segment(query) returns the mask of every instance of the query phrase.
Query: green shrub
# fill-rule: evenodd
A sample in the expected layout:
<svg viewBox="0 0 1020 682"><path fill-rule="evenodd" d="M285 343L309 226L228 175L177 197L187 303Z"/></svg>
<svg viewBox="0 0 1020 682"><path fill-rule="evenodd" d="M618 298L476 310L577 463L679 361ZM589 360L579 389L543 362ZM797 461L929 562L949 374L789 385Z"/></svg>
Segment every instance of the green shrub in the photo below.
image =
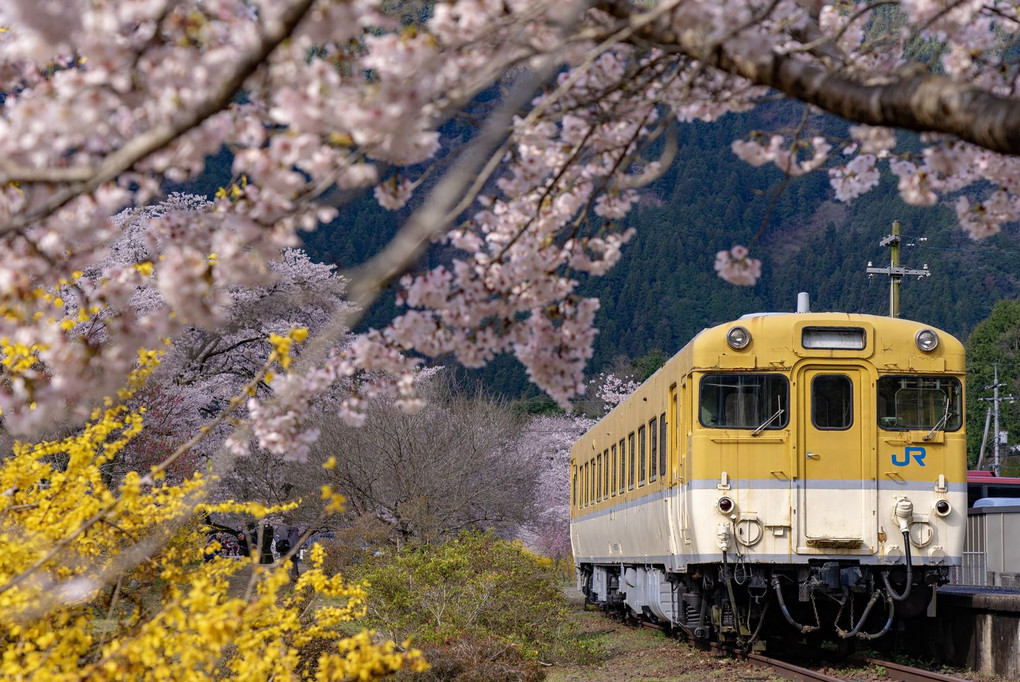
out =
<svg viewBox="0 0 1020 682"><path fill-rule="evenodd" d="M440 679L471 680L455 670L468 670L479 661L487 661L490 675L500 669L500 679L527 680L542 678L536 662L592 657L590 646L584 647L565 616L568 605L561 588L562 580L553 561L530 552L518 543L504 541L490 533L464 532L442 544L407 547L389 556L376 557L359 567L357 578L368 580L368 624L401 640L412 636L416 646L425 649L435 672L449 670ZM579 642L576 652L570 643Z"/></svg>

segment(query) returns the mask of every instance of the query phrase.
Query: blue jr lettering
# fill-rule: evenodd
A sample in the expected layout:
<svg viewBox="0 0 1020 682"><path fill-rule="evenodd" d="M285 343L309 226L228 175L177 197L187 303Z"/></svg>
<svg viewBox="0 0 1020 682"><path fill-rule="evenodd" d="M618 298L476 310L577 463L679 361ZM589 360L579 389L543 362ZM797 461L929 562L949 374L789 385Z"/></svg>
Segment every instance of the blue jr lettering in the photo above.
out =
<svg viewBox="0 0 1020 682"><path fill-rule="evenodd" d="M926 466L925 462L926 452L925 447L906 447L902 454L898 453L893 453L891 457L893 466L903 467L909 465L912 457L916 461L919 466Z"/></svg>

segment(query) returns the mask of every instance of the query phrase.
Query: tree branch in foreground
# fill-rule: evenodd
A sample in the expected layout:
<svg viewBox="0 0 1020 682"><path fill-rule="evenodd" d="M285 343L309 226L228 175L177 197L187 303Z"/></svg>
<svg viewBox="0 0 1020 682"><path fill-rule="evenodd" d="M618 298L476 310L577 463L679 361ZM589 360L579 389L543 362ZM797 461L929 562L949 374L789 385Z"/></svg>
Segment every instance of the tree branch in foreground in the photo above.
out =
<svg viewBox="0 0 1020 682"><path fill-rule="evenodd" d="M991 151L1009 155L1020 155L1020 104L1016 100L997 96L981 88L922 70L908 68L885 83L865 84L811 62L787 55L765 52L752 56L734 53L724 44L714 44L702 33L694 31L675 32L667 18L638 27L635 32L665 49L672 49L733 75L745 78L757 85L769 86L789 96L855 122L915 131L949 134ZM635 13L634 5L624 0L599 0L595 5L614 16L637 23L642 15Z"/></svg>

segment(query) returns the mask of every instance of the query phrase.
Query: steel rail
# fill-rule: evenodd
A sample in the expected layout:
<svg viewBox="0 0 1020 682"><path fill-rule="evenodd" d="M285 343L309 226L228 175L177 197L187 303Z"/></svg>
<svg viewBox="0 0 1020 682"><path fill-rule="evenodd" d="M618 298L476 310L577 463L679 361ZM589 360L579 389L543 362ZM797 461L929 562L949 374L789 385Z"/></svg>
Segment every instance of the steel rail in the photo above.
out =
<svg viewBox="0 0 1020 682"><path fill-rule="evenodd" d="M807 668L802 667L777 659L767 657L759 654L750 653L745 656L750 662L763 667L768 667L786 679L810 682L810 681L831 682L842 682L842 678L835 677Z"/></svg>
<svg viewBox="0 0 1020 682"><path fill-rule="evenodd" d="M889 679L905 682L966 682L962 678L881 660L855 655L847 659L852 662L883 667Z"/></svg>

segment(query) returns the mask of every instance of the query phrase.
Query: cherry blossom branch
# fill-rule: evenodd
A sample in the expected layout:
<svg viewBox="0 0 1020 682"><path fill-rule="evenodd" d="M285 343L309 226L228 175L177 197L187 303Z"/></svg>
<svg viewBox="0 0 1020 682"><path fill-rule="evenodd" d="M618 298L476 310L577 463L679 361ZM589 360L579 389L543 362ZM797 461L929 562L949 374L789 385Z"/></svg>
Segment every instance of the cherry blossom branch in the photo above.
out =
<svg viewBox="0 0 1020 682"><path fill-rule="evenodd" d="M913 131L947 133L989 150L1009 155L1020 155L1020 109L1014 100L1000 97L969 83L956 82L945 76L906 68L887 82L866 84L798 58L769 51L749 54L729 53L724 45L718 45L709 53L705 49L709 44L703 35L694 31L677 32L663 20L652 24L645 22L638 32L641 36L666 48L672 48L730 74L742 77L757 85L769 86L790 96L850 120L874 126L895 127ZM627 0L599 0L595 5L614 16L639 21L642 17Z"/></svg>
<svg viewBox="0 0 1020 682"><path fill-rule="evenodd" d="M544 99L542 103L531 110L523 122L524 126L534 125L553 103L557 102L575 86L585 71L593 66L596 58L614 45L625 40L633 35L633 27L624 27L603 40L589 51L584 60L567 79L560 83L555 91ZM558 183L566 173L571 163L580 157L586 143L595 132L592 127L571 152L570 158L553 178L544 192L535 203L540 207L545 200L551 197ZM506 254L527 231L537 218L539 211L520 227L515 235L504 244L500 251L495 254L492 263L499 263ZM678 0L673 0L652 13L655 18L678 4ZM575 229L579 226L582 218L588 213L598 193L594 193L575 225ZM621 154L614 167L603 183L603 189L620 165L624 154ZM628 144L624 148L628 147L639 135L637 129ZM455 290L450 293L451 297L456 294ZM472 276L477 279L477 273Z"/></svg>
<svg viewBox="0 0 1020 682"><path fill-rule="evenodd" d="M764 235L779 200L786 190L793 176L790 170L791 164L795 163L795 155L791 154L787 163L782 169L785 177L776 189L768 206L760 227L748 244L753 245ZM808 119L808 108L805 107L798 126L791 136L793 140L793 147L798 143Z"/></svg>
<svg viewBox="0 0 1020 682"><path fill-rule="evenodd" d="M206 100L171 124L156 127L136 137L108 156L94 169L84 171L89 173L88 177L55 194L41 205L22 214L0 227L0 235L18 232L54 213L79 196L91 193L133 167L140 161L169 144L228 106L234 96L244 83L293 32L311 8L315 0L299 0L281 13L278 22L267 27L259 46L241 58L236 66ZM37 181L52 183L68 181L67 175L79 169L58 169L38 172ZM0 184L27 180L20 177L0 176ZM46 176L50 173L54 173L52 178Z"/></svg>
<svg viewBox="0 0 1020 682"><path fill-rule="evenodd" d="M856 21L882 6L899 4L899 0L878 0L862 7L847 18L843 26L832 36L821 34L816 25L810 25L813 33L820 36L804 44L789 51L789 54L800 52L812 52L826 44L836 45ZM813 13L813 18L817 21L817 13ZM835 56L830 53L825 53L829 56ZM840 54L841 62L844 57Z"/></svg>
<svg viewBox="0 0 1020 682"><path fill-rule="evenodd" d="M370 260L344 275L350 281L348 299L356 307L340 313L308 344L298 360L299 367L306 368L320 362L347 331L359 321L364 312L377 298L385 285L409 270L418 261L430 240L448 230L452 210L459 202L465 187L471 186L481 170L492 163L493 150L500 148L514 116L531 98L536 87L547 80L555 72L556 62L547 58L541 65L519 81L499 109L489 117L482 131L463 153L459 161L436 185L422 207L415 212L382 251Z"/></svg>

